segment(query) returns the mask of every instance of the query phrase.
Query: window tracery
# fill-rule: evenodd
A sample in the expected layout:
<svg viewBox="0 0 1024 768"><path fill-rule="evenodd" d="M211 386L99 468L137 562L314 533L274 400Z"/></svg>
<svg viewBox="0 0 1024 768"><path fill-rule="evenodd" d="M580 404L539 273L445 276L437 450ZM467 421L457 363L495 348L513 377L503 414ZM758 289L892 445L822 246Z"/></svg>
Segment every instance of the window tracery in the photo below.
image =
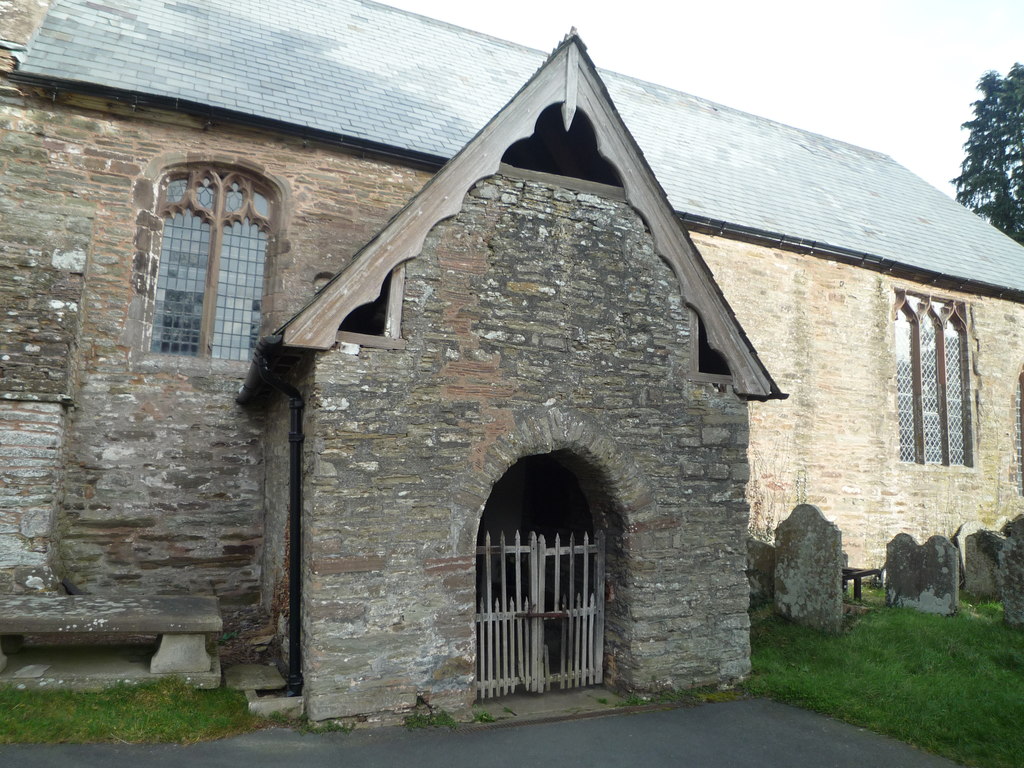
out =
<svg viewBox="0 0 1024 768"><path fill-rule="evenodd" d="M159 258L151 348L153 352L243 360L248 358L259 334L264 282L264 270L271 230L271 199L257 180L238 172L202 168L173 172L166 177L158 212L164 223Z"/></svg>
<svg viewBox="0 0 1024 768"><path fill-rule="evenodd" d="M897 408L899 423L899 442L900 460L909 462L952 465L970 465L972 460L966 312L962 303L913 296L898 292L895 317Z"/></svg>

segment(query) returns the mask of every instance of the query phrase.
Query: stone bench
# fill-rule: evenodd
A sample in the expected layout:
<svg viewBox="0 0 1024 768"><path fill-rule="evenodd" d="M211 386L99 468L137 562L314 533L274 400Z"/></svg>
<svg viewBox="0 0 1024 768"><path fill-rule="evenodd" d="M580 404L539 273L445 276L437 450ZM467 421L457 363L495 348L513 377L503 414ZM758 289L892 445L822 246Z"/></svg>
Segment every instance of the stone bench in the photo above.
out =
<svg viewBox="0 0 1024 768"><path fill-rule="evenodd" d="M158 647L149 664L150 674L206 673L211 671L214 661L207 649L207 639L213 640L223 630L217 597L193 596L105 597L90 595L18 595L0 597L0 640L29 634L106 636L154 634L159 637ZM0 673L6 668L7 658L0 644ZM11 646L18 644L7 640Z"/></svg>

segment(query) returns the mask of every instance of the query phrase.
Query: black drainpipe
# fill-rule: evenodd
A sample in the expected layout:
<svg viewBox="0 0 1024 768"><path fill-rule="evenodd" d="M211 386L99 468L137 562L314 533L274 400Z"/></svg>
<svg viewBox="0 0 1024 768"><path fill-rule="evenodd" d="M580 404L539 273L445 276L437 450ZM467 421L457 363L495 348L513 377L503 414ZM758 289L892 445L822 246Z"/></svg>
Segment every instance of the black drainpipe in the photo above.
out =
<svg viewBox="0 0 1024 768"><path fill-rule="evenodd" d="M285 395L289 398L290 418L289 445L290 450L289 477L289 666L287 681L287 696L293 697L302 695L303 681L301 662L301 588L302 538L301 523L302 501L302 453L304 440L303 423L304 401L298 389L272 374L266 354L261 345L257 345L254 357L262 381Z"/></svg>

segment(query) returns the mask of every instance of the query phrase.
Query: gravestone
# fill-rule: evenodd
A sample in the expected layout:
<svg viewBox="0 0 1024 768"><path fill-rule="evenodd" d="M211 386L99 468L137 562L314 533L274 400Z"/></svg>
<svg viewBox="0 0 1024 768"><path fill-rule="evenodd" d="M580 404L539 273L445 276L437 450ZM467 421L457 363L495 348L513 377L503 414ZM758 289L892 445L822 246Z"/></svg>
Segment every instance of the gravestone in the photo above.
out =
<svg viewBox="0 0 1024 768"><path fill-rule="evenodd" d="M749 586L749 596L750 606L754 607L772 601L774 594L774 579L776 555L774 546L768 543L752 537L747 538L747 566L746 570Z"/></svg>
<svg viewBox="0 0 1024 768"><path fill-rule="evenodd" d="M779 525L776 532L776 557L774 586L776 611L781 615L795 622L835 634L840 630L842 621L842 595L841 590L843 559L841 533L837 526L826 519L818 508L812 505L801 504L797 506L788 518Z"/></svg>
<svg viewBox="0 0 1024 768"><path fill-rule="evenodd" d="M1020 628L1024 628L1024 536L1013 536L1006 539L1000 553L1001 591L1001 597L1004 609L1004 623L1009 626Z"/></svg>
<svg viewBox="0 0 1024 768"><path fill-rule="evenodd" d="M1011 520L1004 525L1001 530L1002 534L1007 537L1024 538L1024 515L1018 515L1017 517Z"/></svg>
<svg viewBox="0 0 1024 768"><path fill-rule="evenodd" d="M974 520L961 524L949 539L959 551L959 563L960 585L961 590L965 588L966 559L967 558L966 545L966 540L968 536L984 528L983 524L978 520Z"/></svg>
<svg viewBox="0 0 1024 768"><path fill-rule="evenodd" d="M949 539L942 536L933 536L924 544L919 546L910 534L900 533L887 544L886 571L886 604L891 607L908 607L922 612L949 615L956 613L959 599L959 552Z"/></svg>
<svg viewBox="0 0 1024 768"><path fill-rule="evenodd" d="M978 597L999 599L1000 591L999 584L1000 576L999 556L1006 540L996 532L988 530L979 530L966 537L963 551L965 566L963 583L965 590Z"/></svg>

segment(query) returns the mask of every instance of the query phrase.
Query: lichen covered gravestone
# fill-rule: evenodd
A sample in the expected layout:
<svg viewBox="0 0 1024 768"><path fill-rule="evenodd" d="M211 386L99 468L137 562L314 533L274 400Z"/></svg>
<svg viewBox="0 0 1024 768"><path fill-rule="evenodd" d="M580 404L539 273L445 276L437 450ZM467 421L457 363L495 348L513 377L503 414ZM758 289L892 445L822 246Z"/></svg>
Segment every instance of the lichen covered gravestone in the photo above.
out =
<svg viewBox="0 0 1024 768"><path fill-rule="evenodd" d="M891 607L909 607L922 612L949 615L956 613L959 599L959 558L957 549L946 537L935 535L924 544L919 546L911 535L900 533L887 544L886 571L886 604Z"/></svg>
<svg viewBox="0 0 1024 768"><path fill-rule="evenodd" d="M803 504L797 506L788 518L779 525L776 533L775 606L779 614L796 622L827 632L837 633L840 629L842 620L842 604L841 583L843 560L841 533L837 526L824 518L818 507Z"/></svg>
<svg viewBox="0 0 1024 768"><path fill-rule="evenodd" d="M967 536L964 542L964 589L978 597L999 599L999 555L1006 540L996 532L988 530L980 530Z"/></svg>
<svg viewBox="0 0 1024 768"><path fill-rule="evenodd" d="M1018 536L1012 536L1006 539L1000 553L1001 591L1001 597L1004 609L1004 623L1009 626L1020 628L1024 628L1024 537Z"/></svg>

